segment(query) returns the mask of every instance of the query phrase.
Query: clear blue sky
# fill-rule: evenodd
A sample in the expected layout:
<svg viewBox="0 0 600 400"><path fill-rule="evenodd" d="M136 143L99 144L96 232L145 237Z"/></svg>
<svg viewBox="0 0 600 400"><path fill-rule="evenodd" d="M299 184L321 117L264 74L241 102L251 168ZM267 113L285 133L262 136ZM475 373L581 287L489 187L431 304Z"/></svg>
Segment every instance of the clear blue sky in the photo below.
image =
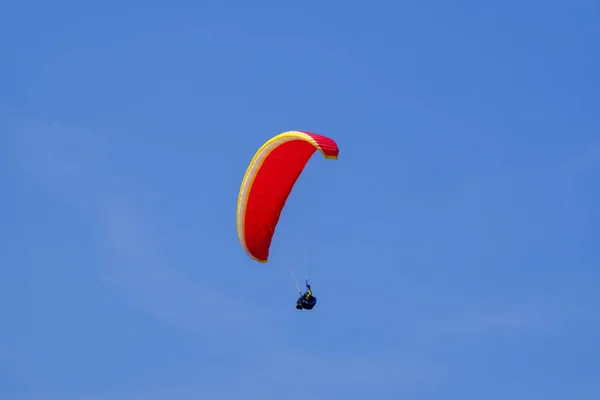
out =
<svg viewBox="0 0 600 400"><path fill-rule="evenodd" d="M0 244L0 397L4 400L229 400L364 399L461 400L600 399L599 239L600 235L600 4L596 1L222 1L7 1L0 7ZM260 265L244 255L236 235L235 210L239 185L252 155L269 137L294 128L333 137L341 148L338 162L314 157L292 194L273 245L273 255L302 279L306 265L319 303L312 312L295 311L296 288L274 264Z"/></svg>

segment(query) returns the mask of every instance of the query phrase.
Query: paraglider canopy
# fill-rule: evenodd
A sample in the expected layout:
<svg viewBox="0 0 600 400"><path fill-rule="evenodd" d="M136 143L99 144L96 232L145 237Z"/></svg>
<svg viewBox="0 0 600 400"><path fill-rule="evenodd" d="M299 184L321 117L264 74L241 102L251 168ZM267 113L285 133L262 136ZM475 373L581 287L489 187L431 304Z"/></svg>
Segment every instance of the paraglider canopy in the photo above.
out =
<svg viewBox="0 0 600 400"><path fill-rule="evenodd" d="M289 131L278 135L267 141L254 156L247 170L242 182L239 194L237 208L237 227L239 240L245 252L254 260L264 263L268 261L271 243L282 210L293 187L308 161L317 149L326 159L337 159L339 152L337 145L332 139L313 133L297 131Z"/></svg>

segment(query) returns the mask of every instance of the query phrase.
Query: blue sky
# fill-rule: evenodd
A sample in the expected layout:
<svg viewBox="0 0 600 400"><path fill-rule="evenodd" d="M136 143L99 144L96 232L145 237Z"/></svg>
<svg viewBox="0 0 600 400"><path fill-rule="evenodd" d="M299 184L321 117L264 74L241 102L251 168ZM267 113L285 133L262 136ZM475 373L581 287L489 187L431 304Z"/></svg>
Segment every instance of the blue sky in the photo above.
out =
<svg viewBox="0 0 600 400"><path fill-rule="evenodd" d="M3 184L0 267L0 398L10 400L304 399L488 399L599 399L599 305L600 139L600 3L592 1L358 1L88 2L6 1L0 13L0 180ZM246 257L238 242L235 224L236 194L252 154L271 136L295 128L334 137L341 149L338 162L314 157L292 193L273 244L273 257L302 279L306 267L319 303L311 313L294 310L296 289L274 262L263 266Z"/></svg>

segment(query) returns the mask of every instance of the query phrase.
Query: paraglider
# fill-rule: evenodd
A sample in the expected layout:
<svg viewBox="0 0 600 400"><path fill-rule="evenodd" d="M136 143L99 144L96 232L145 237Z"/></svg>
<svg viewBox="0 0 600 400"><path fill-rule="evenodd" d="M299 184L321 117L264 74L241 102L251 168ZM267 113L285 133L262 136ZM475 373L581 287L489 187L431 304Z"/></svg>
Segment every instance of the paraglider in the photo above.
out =
<svg viewBox="0 0 600 400"><path fill-rule="evenodd" d="M248 256L261 263L266 263L269 258L271 244L281 213L292 190L308 161L317 150L327 159L337 159L339 152L337 145L333 139L309 132L295 131L288 131L271 138L257 151L248 167L240 188L237 206L237 232L242 247ZM303 297L302 308L311 310L316 302L307 283L307 292L311 292L310 299Z"/></svg>
<svg viewBox="0 0 600 400"><path fill-rule="evenodd" d="M301 295L296 304L296 308L300 310L304 309L311 310L316 304L317 299L313 295L312 290L310 286L306 280L306 285L307 289L305 293Z"/></svg>

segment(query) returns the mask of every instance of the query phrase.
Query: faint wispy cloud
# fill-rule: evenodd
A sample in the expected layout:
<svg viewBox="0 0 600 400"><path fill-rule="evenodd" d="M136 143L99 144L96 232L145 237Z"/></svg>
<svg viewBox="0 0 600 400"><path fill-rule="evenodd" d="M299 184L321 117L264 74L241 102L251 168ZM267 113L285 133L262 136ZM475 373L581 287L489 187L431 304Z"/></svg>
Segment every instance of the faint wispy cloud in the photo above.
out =
<svg viewBox="0 0 600 400"><path fill-rule="evenodd" d="M108 282L124 291L132 302L148 313L164 320L184 330L203 334L205 339L212 338L212 346L222 343L229 343L228 348L243 343L243 347L271 340L274 345L282 341L276 334L276 330L261 319L253 309L220 292L190 280L176 269L168 266L153 250L152 242L144 237L143 223L134 211L121 205L114 204L105 208L106 239L112 262L105 276Z"/></svg>

